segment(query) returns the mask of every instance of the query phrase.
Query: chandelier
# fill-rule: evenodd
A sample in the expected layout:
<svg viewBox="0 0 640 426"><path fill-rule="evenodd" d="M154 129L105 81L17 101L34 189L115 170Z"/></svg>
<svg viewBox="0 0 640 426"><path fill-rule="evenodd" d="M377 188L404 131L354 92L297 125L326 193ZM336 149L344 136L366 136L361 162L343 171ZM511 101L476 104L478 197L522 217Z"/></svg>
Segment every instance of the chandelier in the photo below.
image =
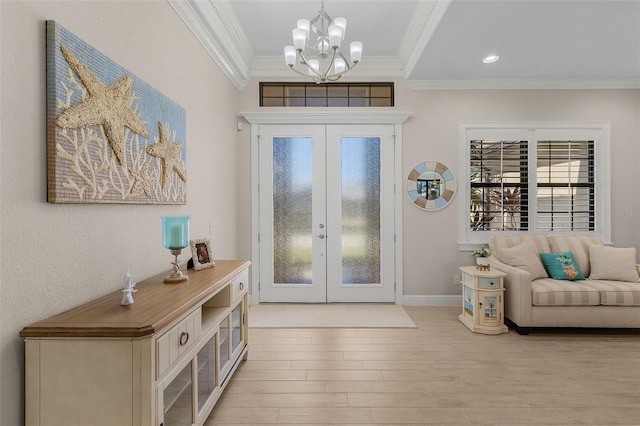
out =
<svg viewBox="0 0 640 426"><path fill-rule="evenodd" d="M323 2L317 16L310 20L304 19L297 20L297 28L293 29L293 46L285 46L284 51L286 65L293 71L304 76L310 76L317 84L339 80L347 72L354 68L361 60L363 43L356 41L350 43L350 62L339 49L345 36L347 20L343 17L331 18L324 9L324 0Z"/></svg>

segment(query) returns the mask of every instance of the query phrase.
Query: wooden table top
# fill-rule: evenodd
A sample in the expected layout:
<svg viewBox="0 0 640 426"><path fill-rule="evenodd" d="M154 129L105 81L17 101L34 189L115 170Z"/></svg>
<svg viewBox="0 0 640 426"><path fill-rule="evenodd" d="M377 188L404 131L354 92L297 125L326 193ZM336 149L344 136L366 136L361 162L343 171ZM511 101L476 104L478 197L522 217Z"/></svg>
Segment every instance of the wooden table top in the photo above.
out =
<svg viewBox="0 0 640 426"><path fill-rule="evenodd" d="M215 260L215 267L197 271L190 269L185 272L189 278L186 282L175 284L164 284L164 277L168 275L168 271L136 284L133 305L124 306L120 304L123 295L122 291L113 292L90 302L26 327L19 334L24 338L69 337L101 337L138 338L151 335L159 331L216 293L232 278L250 265L250 261L238 260Z"/></svg>

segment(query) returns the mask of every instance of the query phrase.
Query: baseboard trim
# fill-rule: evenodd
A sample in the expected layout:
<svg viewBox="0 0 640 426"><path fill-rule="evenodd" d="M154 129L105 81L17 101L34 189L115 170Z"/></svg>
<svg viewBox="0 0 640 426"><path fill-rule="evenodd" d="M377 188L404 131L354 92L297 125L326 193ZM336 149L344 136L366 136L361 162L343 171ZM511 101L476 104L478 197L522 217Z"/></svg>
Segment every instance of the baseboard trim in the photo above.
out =
<svg viewBox="0 0 640 426"><path fill-rule="evenodd" d="M461 306L462 302L462 295L404 295L403 298L403 305L406 306Z"/></svg>

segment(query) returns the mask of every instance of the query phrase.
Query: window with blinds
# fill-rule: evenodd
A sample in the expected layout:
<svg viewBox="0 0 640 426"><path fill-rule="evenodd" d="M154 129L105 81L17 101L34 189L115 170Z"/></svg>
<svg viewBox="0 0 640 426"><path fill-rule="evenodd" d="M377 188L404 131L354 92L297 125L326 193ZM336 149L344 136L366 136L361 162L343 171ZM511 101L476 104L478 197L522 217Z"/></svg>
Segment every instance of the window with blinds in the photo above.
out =
<svg viewBox="0 0 640 426"><path fill-rule="evenodd" d="M542 232L594 231L595 227L595 189L594 168L595 164L594 141L537 141L535 145L535 162L530 161L530 144L528 140L515 141L493 140L470 140L470 196L469 225L471 231L529 231L530 212L535 211L535 231ZM535 199L530 200L529 193L530 178L535 186Z"/></svg>
<svg viewBox="0 0 640 426"><path fill-rule="evenodd" d="M470 230L475 231L528 231L529 214L528 191L528 141L471 140L470 147Z"/></svg>
<svg viewBox="0 0 640 426"><path fill-rule="evenodd" d="M533 122L461 122L459 126L459 151L462 156L460 166L462 175L466 181L458 189L464 201L459 203L459 246L464 249L477 248L477 244L486 244L494 234L541 234L560 233L598 236L604 241L610 241L611 223L610 173L610 126L608 122Z"/></svg>
<svg viewBox="0 0 640 426"><path fill-rule="evenodd" d="M594 141L538 141L536 149L537 166L536 171L537 227L538 231L593 231L595 227L595 190L594 167L595 163L594 146Z"/></svg>

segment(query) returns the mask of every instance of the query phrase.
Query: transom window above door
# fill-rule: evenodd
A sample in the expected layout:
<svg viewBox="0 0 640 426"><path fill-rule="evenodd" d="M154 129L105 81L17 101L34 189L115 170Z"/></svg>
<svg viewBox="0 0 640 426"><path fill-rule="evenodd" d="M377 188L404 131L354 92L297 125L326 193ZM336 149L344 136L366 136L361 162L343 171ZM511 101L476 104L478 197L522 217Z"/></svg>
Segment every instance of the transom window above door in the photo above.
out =
<svg viewBox="0 0 640 426"><path fill-rule="evenodd" d="M260 82L260 107L389 107L394 106L394 84L385 82L379 83L330 83L326 84L306 83L282 83Z"/></svg>

